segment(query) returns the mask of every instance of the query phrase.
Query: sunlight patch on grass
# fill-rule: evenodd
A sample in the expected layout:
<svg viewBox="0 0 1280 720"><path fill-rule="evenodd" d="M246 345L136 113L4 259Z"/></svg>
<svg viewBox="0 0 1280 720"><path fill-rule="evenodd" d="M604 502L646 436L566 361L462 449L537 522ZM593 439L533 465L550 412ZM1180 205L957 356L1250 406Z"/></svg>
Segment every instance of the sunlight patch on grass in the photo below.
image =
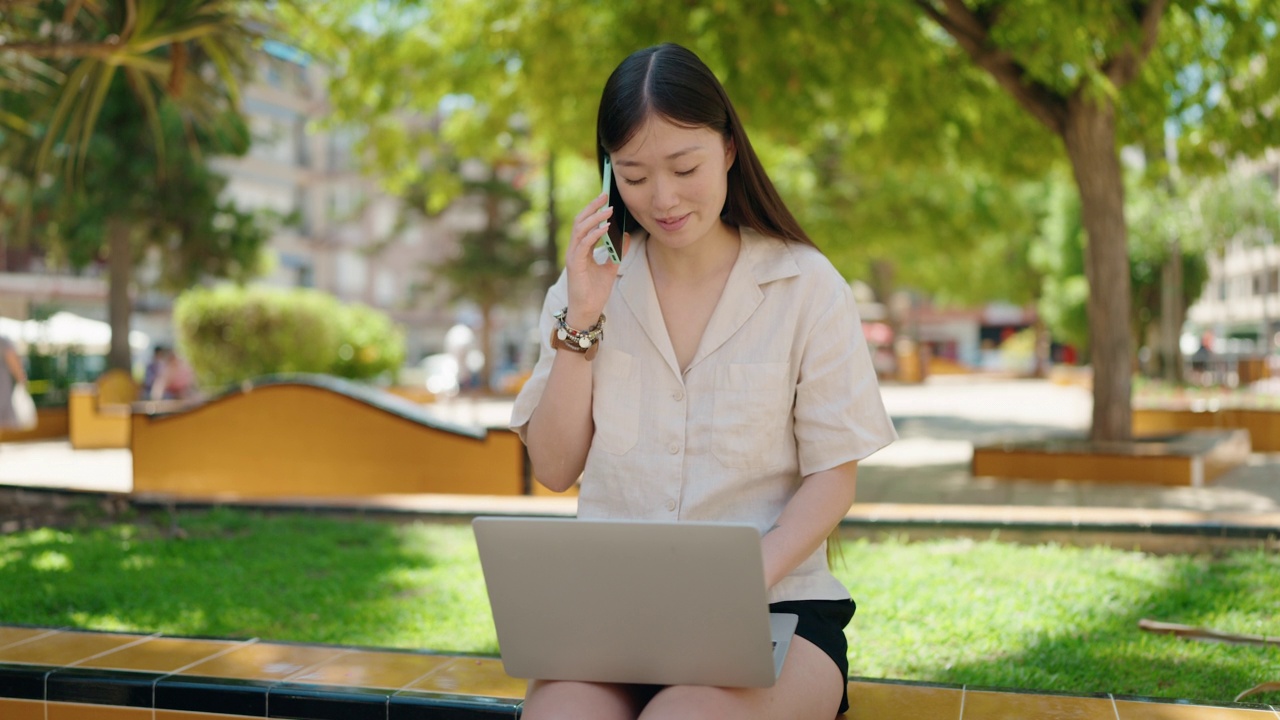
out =
<svg viewBox="0 0 1280 720"><path fill-rule="evenodd" d="M32 557L31 562L31 567L36 570L42 572L66 572L72 569L72 563L68 556L61 552L51 550L47 550L39 553Z"/></svg>
<svg viewBox="0 0 1280 720"><path fill-rule="evenodd" d="M127 632L138 631L136 624L125 620L113 614L92 615L81 612L72 612L70 616L72 626L80 628L91 628L98 631L119 632Z"/></svg>

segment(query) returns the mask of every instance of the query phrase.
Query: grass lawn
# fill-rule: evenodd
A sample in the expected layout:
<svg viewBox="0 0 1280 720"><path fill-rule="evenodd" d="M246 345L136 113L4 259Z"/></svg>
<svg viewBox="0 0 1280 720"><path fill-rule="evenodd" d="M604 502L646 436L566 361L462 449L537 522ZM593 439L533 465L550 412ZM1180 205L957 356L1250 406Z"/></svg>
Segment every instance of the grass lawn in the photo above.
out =
<svg viewBox="0 0 1280 720"><path fill-rule="evenodd" d="M849 630L852 675L1088 694L1099 692L1222 702L1261 682L1280 679L1280 648L1209 644L1138 631L1137 620L1147 618L1240 633L1280 636L1280 554L1243 550L1219 557L1159 557L1119 550L1009 545L995 541L847 542L838 575L852 590L860 608ZM267 516L228 510L183 514L184 539L169 539L164 518L69 530L44 529L0 537L0 622L100 629L490 653L498 652L474 544L469 525L346 521L303 515ZM1279 692L1249 700L1280 703Z"/></svg>

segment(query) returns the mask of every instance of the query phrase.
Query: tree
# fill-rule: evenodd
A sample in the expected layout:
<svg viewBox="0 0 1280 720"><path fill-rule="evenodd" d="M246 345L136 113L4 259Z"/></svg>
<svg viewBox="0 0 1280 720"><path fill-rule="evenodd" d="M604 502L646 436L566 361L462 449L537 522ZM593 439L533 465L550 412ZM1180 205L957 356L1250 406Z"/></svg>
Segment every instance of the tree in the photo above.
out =
<svg viewBox="0 0 1280 720"><path fill-rule="evenodd" d="M1192 130L1180 140L1186 147L1178 156L1194 155L1201 165L1220 167L1230 151L1258 151L1280 139L1280 133L1259 120L1277 96L1277 73L1267 71L1277 60L1274 2L1199 3L1188 0L1087 4L1044 3L1033 6L997 0L967 4L959 0L914 0L922 13L944 31L961 51L1020 106L1062 142L1079 193L1082 223L1087 239L1085 270L1089 285L1089 329L1094 370L1093 439L1126 440L1131 432L1130 377L1133 354L1130 328L1131 306L1124 185L1118 148L1125 139L1149 147L1162 145L1166 121ZM1246 131L1227 130L1226 122L1246 120ZM1207 144L1200 130L1217 130Z"/></svg>
<svg viewBox="0 0 1280 720"><path fill-rule="evenodd" d="M112 318L128 317L131 311L130 293L134 268L153 248L160 270L159 287L173 291L184 289L206 277L217 276L243 281L259 273L261 253L271 233L266 219L240 210L221 196L227 180L208 168L208 154L242 154L248 147L247 129L241 123L229 122L227 134L209 135L200 130L189 136L177 107L163 100L156 110L168 150L162 153L153 142L147 121L138 114L122 78L107 92L95 131L84 147L84 169L77 179L57 178L35 193L32 203L37 217L33 239L50 255L80 269L105 255L110 271ZM128 354L116 359L120 367L129 367Z"/></svg>
<svg viewBox="0 0 1280 720"><path fill-rule="evenodd" d="M494 361L492 342L494 309L522 302L534 277L531 272L539 258L538 252L520 230L520 218L528 211L530 203L522 188L521 168L511 165L493 165L486 169L487 176L479 179L463 179L462 195L454 202L476 201L483 207L485 222L482 228L462 234L456 255L429 268L433 276L448 286L452 300L473 301L479 308L481 316L480 339L484 365L480 372L479 390L488 392Z"/></svg>
<svg viewBox="0 0 1280 720"><path fill-rule="evenodd" d="M1172 261L1171 253L1177 253L1180 306L1171 325L1180 329L1187 306L1199 296L1207 276L1206 245L1196 240L1211 230L1194 224L1197 219L1187 211L1188 197L1170 195L1164 187L1143 183L1139 170L1131 170L1126 177L1126 220L1128 227L1128 263L1132 297L1130 324L1134 346L1161 345L1164 318L1168 277L1165 270ZM1091 354L1088 313L1090 289L1084 264L1086 237L1080 218L1080 202L1069 181L1060 176L1047 184L1042 225L1032 248L1032 262L1044 275L1044 291L1038 307L1056 336L1078 348L1086 360ZM1169 237L1183 237L1182 243L1171 244Z"/></svg>
<svg viewBox="0 0 1280 720"><path fill-rule="evenodd" d="M34 186L43 184L52 159L60 160L57 176L73 192L95 172L87 168L94 140L111 143L101 124L108 97L126 87L133 106L127 110L146 121L148 152L128 160L135 169L139 158L151 158L154 175L163 171L167 136L196 150L195 131L201 127L213 134L227 132L216 125L235 117L239 81L246 74L248 53L257 33L250 30L252 5L234 0L112 0L89 3L77 1L36 3L11 0L0 17L0 33L7 39L0 53L0 92L5 108L17 105L30 113L0 113L0 138L13 154L23 158L19 167L10 160L10 168L31 178ZM128 213L109 214L102 226L109 247L111 347L107 365L116 369L129 367L128 335L131 310L129 292L132 257ZM184 132L169 136L162 109L167 98ZM121 189L119 176L102 178L110 187L88 189L108 193Z"/></svg>

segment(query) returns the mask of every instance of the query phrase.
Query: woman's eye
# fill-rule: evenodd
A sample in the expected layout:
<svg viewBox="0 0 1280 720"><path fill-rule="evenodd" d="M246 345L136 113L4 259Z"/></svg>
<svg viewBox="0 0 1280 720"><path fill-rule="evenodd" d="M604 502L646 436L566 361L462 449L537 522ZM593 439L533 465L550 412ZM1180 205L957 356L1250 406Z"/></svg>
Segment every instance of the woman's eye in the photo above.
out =
<svg viewBox="0 0 1280 720"><path fill-rule="evenodd" d="M641 178L633 180L625 177L621 178L625 184L633 186L642 184L646 178Z"/></svg>
<svg viewBox="0 0 1280 720"><path fill-rule="evenodd" d="M701 166L695 166L695 167L682 171L676 171L675 174L682 177L691 175Z"/></svg>

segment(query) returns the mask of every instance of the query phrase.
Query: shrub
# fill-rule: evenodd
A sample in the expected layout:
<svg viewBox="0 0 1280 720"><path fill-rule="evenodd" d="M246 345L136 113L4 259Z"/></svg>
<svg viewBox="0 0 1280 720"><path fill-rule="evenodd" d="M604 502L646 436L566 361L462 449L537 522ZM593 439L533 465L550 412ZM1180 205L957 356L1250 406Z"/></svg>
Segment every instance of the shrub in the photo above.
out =
<svg viewBox="0 0 1280 720"><path fill-rule="evenodd" d="M174 316L179 350L191 365L201 386L212 389L264 375L284 373L323 373L358 379L372 378L399 367L405 354L402 331L384 314L363 306L345 306L328 294L309 289L276 289L227 287L199 288L185 292L175 303Z"/></svg>
<svg viewBox="0 0 1280 720"><path fill-rule="evenodd" d="M404 340L402 332L386 314L363 305L340 306L333 317L339 329L340 342L337 353L337 359L330 372L340 376L355 379L368 379L377 377L385 373L394 373L403 364L405 356Z"/></svg>

